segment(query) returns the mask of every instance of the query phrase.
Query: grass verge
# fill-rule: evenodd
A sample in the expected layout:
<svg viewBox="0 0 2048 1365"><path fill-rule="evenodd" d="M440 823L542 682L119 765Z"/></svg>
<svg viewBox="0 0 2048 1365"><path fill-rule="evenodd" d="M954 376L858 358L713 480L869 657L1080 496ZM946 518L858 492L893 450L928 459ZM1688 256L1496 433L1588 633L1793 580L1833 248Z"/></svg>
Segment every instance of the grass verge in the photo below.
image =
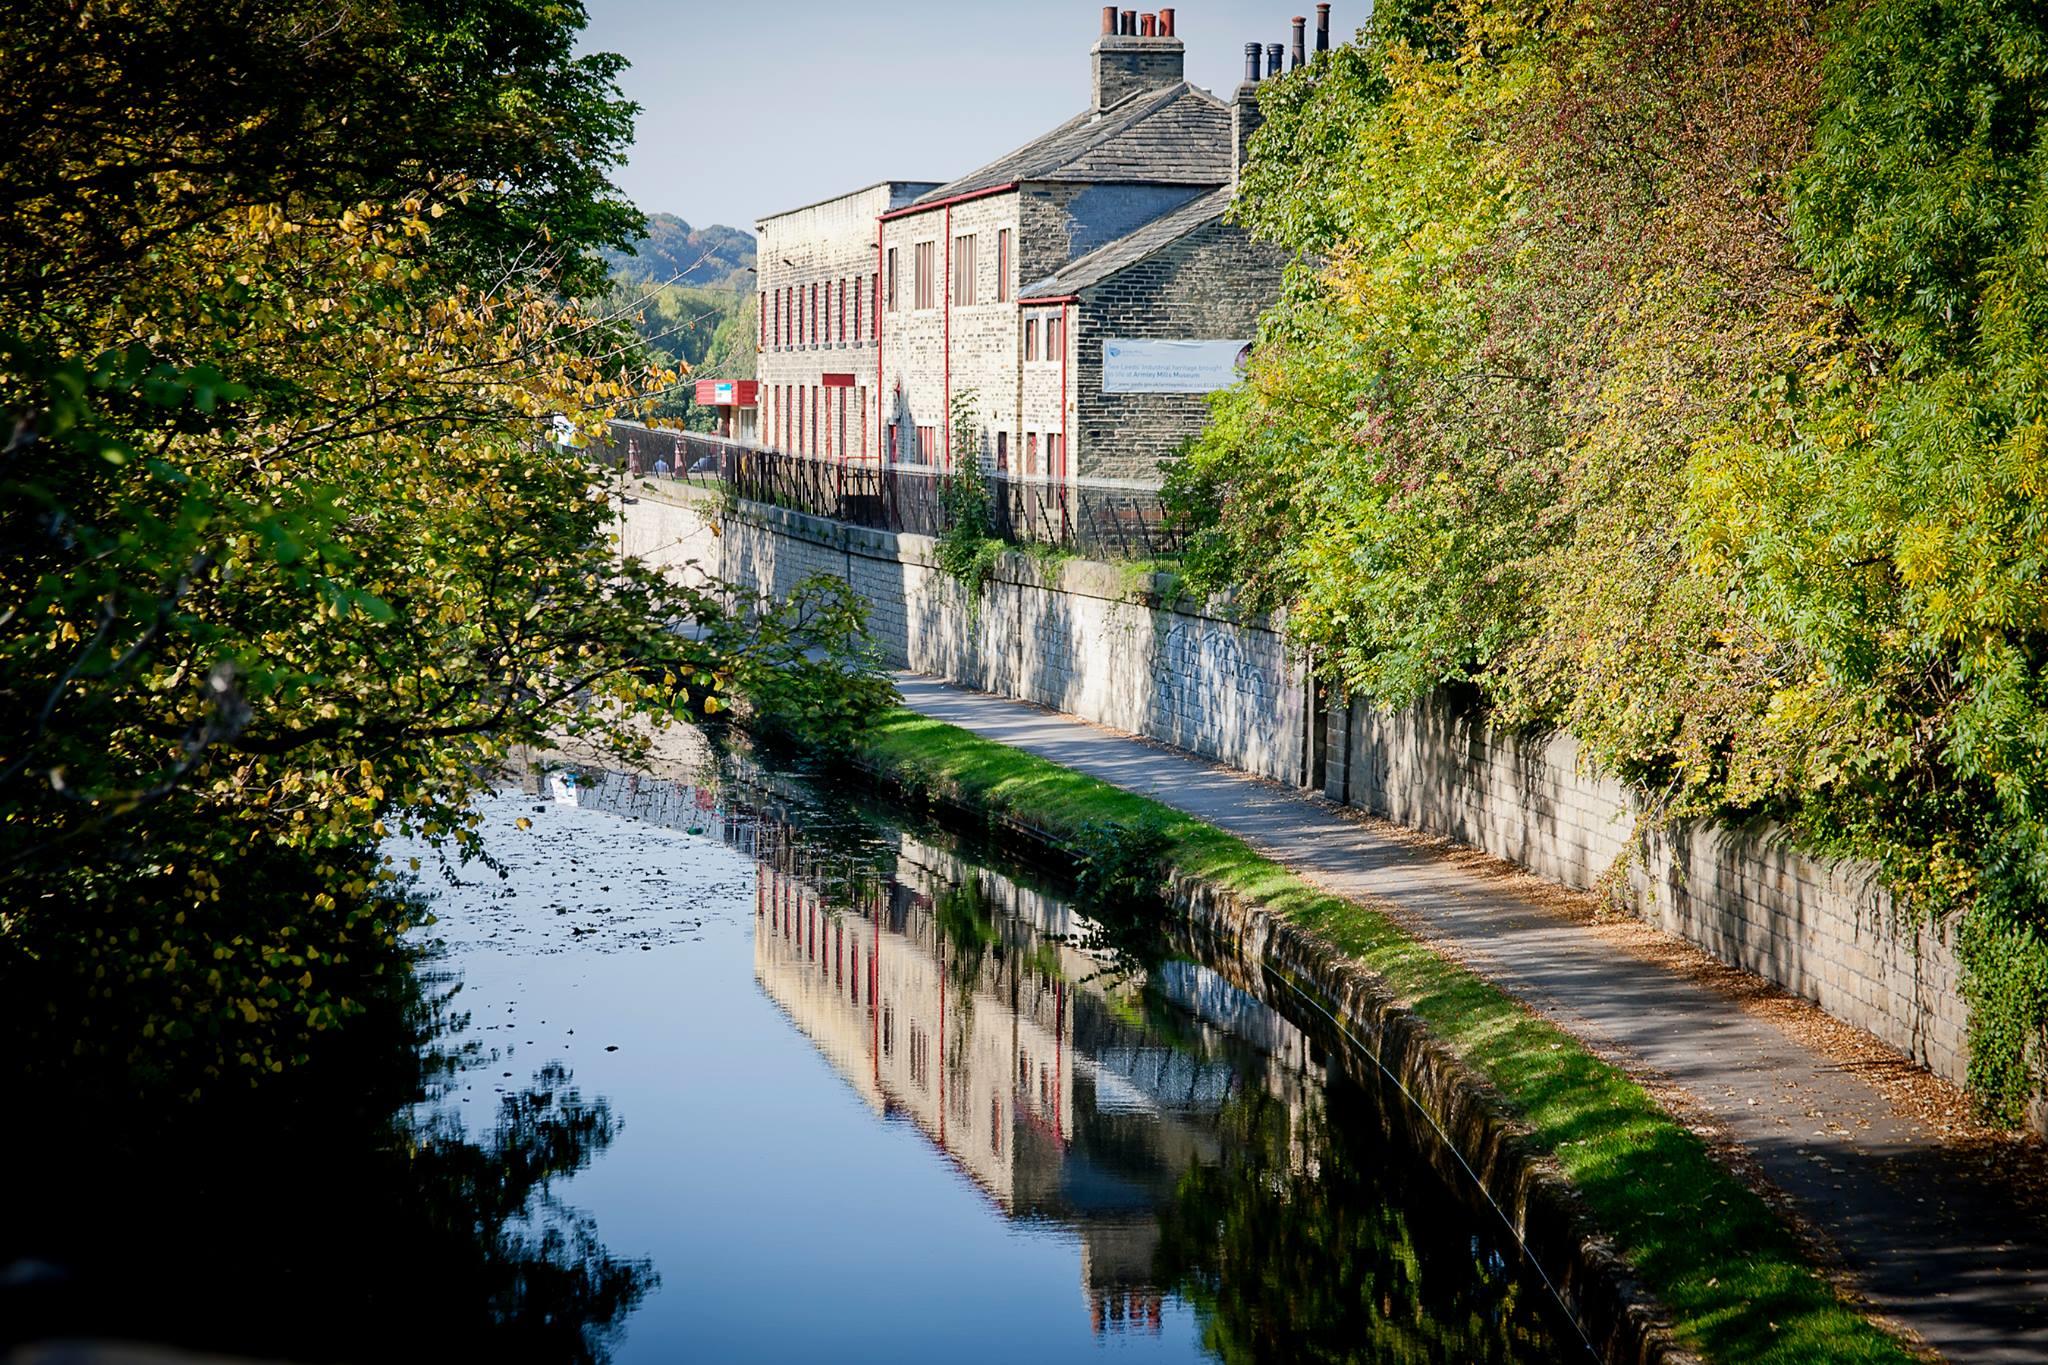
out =
<svg viewBox="0 0 2048 1365"><path fill-rule="evenodd" d="M1582 1194L1596 1222L1670 1314L1678 1343L1710 1360L1725 1362L1903 1362L1921 1358L1834 1292L1769 1206L1712 1158L1705 1145L1628 1077L1470 971L1431 952L1383 915L1363 905L1323 892L1228 833L1146 798L938 721L900 710L882 719L864 745L864 759L911 794L955 796L1060 838L1106 823L1161 832L1172 866L1226 888L1332 943L1382 977L1431 1030L1509 1100L1534 1138Z"/></svg>

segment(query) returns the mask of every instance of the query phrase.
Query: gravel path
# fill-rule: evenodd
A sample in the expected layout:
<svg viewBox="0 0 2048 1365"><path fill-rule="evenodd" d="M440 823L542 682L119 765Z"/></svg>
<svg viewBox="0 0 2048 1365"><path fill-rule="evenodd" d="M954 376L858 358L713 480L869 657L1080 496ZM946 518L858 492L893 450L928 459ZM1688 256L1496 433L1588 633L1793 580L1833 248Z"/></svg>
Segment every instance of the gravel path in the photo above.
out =
<svg viewBox="0 0 2048 1365"><path fill-rule="evenodd" d="M1807 1227L1831 1243L1849 1283L1879 1311L1956 1362L2048 1361L2048 1226L2022 1180L2008 1180L2007 1161L2038 1156L2038 1144L1958 1144L1839 1056L1756 1011L1744 1009L1664 955L1633 952L1548 897L1410 839L1375 829L1316 798L1078 719L911 674L896 678L909 708L1145 795L1230 831L1317 884L1349 898L1374 901L1669 1096L1780 1192Z"/></svg>

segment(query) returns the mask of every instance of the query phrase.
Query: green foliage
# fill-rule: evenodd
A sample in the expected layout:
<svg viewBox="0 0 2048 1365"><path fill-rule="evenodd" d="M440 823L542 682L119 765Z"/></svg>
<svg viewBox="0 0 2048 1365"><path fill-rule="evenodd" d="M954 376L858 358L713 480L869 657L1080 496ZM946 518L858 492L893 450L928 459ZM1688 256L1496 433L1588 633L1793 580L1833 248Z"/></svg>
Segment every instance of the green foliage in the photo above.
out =
<svg viewBox="0 0 2048 1365"><path fill-rule="evenodd" d="M1436 0L1377 15L1357 44L1269 85L1238 212L1252 232L1300 253L1242 386L1217 398L1213 426L1172 473L1172 495L1197 526L1184 565L1196 592L1238 585L1248 606L1276 608L1346 688L1392 707L1444 686L1471 688L1506 722L1568 728L1596 764L1643 787L1663 817L1761 811L1792 819L1819 849L1871 858L1918 915L2000 910L1960 938L1980 1046L1979 1097L2014 1118L2041 1079L2043 1015L2034 1002L2048 892L2048 435L2048 288L2048 155L2041 142L2048 36L2036 7L1982 0L1872 0L1829 15L1804 0L1658 4L1645 0Z"/></svg>
<svg viewBox="0 0 2048 1365"><path fill-rule="evenodd" d="M994 533L993 502L983 462L982 437L973 390L961 390L952 395L952 465L942 477L940 500L946 528L936 540L935 553L940 568L965 587L971 607L977 608L1007 546Z"/></svg>
<svg viewBox="0 0 2048 1365"><path fill-rule="evenodd" d="M656 392L644 408L649 419L679 423L687 430L712 431L721 414L718 409L696 405L694 371L720 379L747 378L754 376L757 307L756 295L717 288L615 283L605 303L608 311L630 322L640 346L630 351L637 363L677 373L677 379Z"/></svg>
<svg viewBox="0 0 2048 1365"><path fill-rule="evenodd" d="M1165 830L1154 823L1130 824L1114 821L1085 821L1074 826L1062 840L1072 860L1075 903L1092 912L1129 920L1134 914L1154 918L1165 886L1168 840Z"/></svg>
<svg viewBox="0 0 2048 1365"><path fill-rule="evenodd" d="M1697 534L1708 555L1733 562L1758 615L1812 660L1781 699L1809 747L1802 816L1824 842L1877 858L1924 909L1965 911L1959 942L1972 1009L1972 1082L1995 1114L2016 1121L2048 1070L2048 684L2048 412L2041 404L2048 364L2048 208L2048 16L2028 4L1887 0L1844 12L1825 70L1825 103L1811 156L1794 177L1799 258L1844 304L1858 330L1790 376L1798 383L1726 450L1705 450L1696 467Z"/></svg>
<svg viewBox="0 0 2048 1365"><path fill-rule="evenodd" d="M866 602L842 577L820 575L801 581L781 601L760 600L746 620L747 646L731 652L733 686L747 701L752 725L808 749L835 756L850 751L874 718L894 706L899 699L880 651L866 633Z"/></svg>
<svg viewBox="0 0 2048 1365"><path fill-rule="evenodd" d="M61 10L6 35L20 99L40 123L0 149L12 182L37 188L0 204L0 406L0 1006L23 1055L81 1085L161 1085L184 1095L276 1074L309 1057L394 965L410 917L376 848L392 829L473 847L468 799L518 745L573 739L630 761L649 743L644 719L693 718L738 699L795 714L834 743L889 696L866 664L855 605L809 589L786 609L676 582L614 550L602 478L542 435L558 413L590 430L673 377L621 365L624 329L575 300L588 289L587 251L626 230L630 217L605 179L630 120L610 81L617 58L573 56L581 9L490 0L416 7L173 3ZM373 102L410 93L438 124ZM222 15L244 26L195 56ZM159 60L195 84L165 82Z"/></svg>

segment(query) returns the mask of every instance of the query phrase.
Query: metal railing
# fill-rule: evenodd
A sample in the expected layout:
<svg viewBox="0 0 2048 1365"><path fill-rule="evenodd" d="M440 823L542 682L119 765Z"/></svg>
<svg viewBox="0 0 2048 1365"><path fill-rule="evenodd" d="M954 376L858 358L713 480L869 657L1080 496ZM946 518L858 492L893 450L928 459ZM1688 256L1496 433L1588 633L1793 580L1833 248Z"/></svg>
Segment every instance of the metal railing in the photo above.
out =
<svg viewBox="0 0 2048 1365"><path fill-rule="evenodd" d="M935 467L856 460L841 462L785 452L709 435L613 423L609 441L588 451L593 459L644 477L672 479L726 490L737 498L883 531L938 535L949 529L945 493L951 474ZM997 537L1017 543L1057 546L1091 558L1129 560L1170 557L1181 552L1184 530L1152 486L1118 480L1033 478L1005 472L986 472L992 528Z"/></svg>

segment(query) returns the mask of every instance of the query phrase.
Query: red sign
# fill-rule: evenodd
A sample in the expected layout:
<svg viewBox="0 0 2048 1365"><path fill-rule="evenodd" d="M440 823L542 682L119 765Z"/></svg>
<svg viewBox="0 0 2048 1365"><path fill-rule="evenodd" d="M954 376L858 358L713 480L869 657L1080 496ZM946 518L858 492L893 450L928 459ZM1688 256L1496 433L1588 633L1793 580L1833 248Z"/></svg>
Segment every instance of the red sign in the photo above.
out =
<svg viewBox="0 0 2048 1365"><path fill-rule="evenodd" d="M695 401L702 406L751 407L757 404L758 382L753 380L733 380L699 379L695 386Z"/></svg>
<svg viewBox="0 0 2048 1365"><path fill-rule="evenodd" d="M823 373L820 378L821 385L826 388L851 388L855 386L855 376L850 373Z"/></svg>

